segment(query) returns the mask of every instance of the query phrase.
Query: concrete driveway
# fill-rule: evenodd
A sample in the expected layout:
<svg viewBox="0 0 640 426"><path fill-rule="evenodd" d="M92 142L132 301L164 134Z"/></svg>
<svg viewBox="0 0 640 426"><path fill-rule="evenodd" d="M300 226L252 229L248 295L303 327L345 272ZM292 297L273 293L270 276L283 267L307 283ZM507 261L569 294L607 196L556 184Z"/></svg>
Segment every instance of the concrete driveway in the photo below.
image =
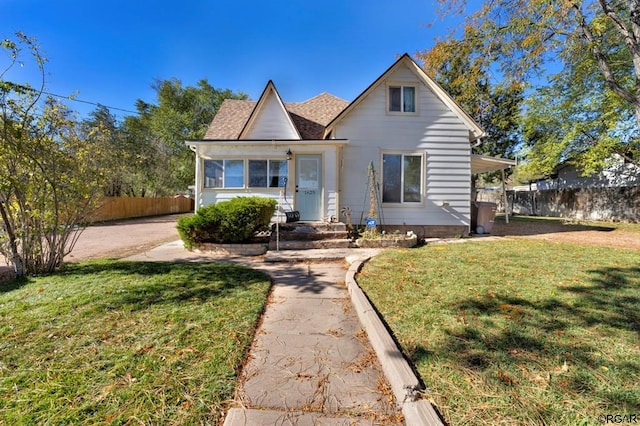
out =
<svg viewBox="0 0 640 426"><path fill-rule="evenodd" d="M176 227L177 221L183 214L170 215L122 220L89 226L81 234L71 253L65 257L65 261L74 262L98 258L122 258L138 253L147 251L162 244L180 239Z"/></svg>
<svg viewBox="0 0 640 426"><path fill-rule="evenodd" d="M168 242L179 240L179 235L176 228L177 219L185 214L170 215L122 220L92 225L86 228L81 234L71 253L65 257L65 262L77 262L90 259L101 258L121 258L144 252ZM0 257L0 283L4 279L9 279L12 273L4 258Z"/></svg>

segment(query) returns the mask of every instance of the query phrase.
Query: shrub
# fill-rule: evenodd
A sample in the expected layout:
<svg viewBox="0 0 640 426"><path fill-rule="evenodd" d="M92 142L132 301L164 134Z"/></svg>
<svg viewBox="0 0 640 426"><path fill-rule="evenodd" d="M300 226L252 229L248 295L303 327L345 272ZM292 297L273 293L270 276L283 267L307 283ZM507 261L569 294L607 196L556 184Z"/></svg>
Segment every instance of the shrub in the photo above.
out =
<svg viewBox="0 0 640 426"><path fill-rule="evenodd" d="M186 248L189 249L205 240L209 239L209 234L205 231L209 228L206 223L209 223L204 215L200 214L200 209L196 214L189 216L185 216L178 219L177 228L179 234Z"/></svg>
<svg viewBox="0 0 640 426"><path fill-rule="evenodd" d="M198 244L206 242L223 243L240 243L250 241L258 232L267 230L276 206L276 201L270 198L253 196L255 197L238 197L201 208L194 215L182 217L178 221L177 228L183 242L188 249Z"/></svg>

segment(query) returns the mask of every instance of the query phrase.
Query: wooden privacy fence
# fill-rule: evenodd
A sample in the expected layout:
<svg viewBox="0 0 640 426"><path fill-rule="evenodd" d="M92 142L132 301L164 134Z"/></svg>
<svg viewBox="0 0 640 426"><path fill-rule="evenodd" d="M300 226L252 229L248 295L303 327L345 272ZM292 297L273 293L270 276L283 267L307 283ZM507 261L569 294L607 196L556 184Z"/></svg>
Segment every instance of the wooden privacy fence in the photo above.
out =
<svg viewBox="0 0 640 426"><path fill-rule="evenodd" d="M165 197L159 198L137 197L106 197L101 200L98 207L91 216L90 222L96 222L139 217L192 212L194 207L194 202L192 199L183 197Z"/></svg>
<svg viewBox="0 0 640 426"><path fill-rule="evenodd" d="M573 219L634 222L640 222L640 186L621 187L566 188L528 191L507 190L510 212L514 214L569 218ZM478 201L490 201L498 203L498 211L503 211L501 191L478 189Z"/></svg>
<svg viewBox="0 0 640 426"><path fill-rule="evenodd" d="M546 190L509 192L509 196L512 201L513 213L578 219L635 222L640 222L640 186L632 186L630 187L566 188Z"/></svg>

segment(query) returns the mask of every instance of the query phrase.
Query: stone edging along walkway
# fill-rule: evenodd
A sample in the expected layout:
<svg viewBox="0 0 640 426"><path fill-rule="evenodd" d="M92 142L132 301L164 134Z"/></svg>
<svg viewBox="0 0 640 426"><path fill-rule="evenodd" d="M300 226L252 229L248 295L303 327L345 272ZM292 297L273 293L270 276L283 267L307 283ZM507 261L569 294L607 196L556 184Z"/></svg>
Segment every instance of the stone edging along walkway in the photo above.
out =
<svg viewBox="0 0 640 426"><path fill-rule="evenodd" d="M194 247L193 251L199 253L219 254L237 256L257 256L264 255L267 251L268 247L268 243L248 243L230 244L208 243L203 243Z"/></svg>
<svg viewBox="0 0 640 426"><path fill-rule="evenodd" d="M411 368L367 297L356 281L355 276L370 257L352 263L346 274L346 285L356 312L360 321L379 360L385 375L391 387L397 402L401 407L407 425L445 425L430 402L422 397L424 390L419 380Z"/></svg>

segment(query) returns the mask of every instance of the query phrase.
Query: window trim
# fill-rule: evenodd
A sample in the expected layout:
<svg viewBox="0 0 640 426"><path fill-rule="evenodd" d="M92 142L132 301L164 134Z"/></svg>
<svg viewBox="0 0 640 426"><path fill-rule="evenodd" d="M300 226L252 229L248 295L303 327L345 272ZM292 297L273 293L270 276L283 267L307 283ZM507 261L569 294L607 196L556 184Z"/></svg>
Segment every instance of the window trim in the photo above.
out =
<svg viewBox="0 0 640 426"><path fill-rule="evenodd" d="M415 116L419 115L419 86L417 83L403 82L387 82L386 87L386 92L385 96L386 102L385 108L388 115ZM410 87L414 89L414 111L404 111L404 87ZM401 111L391 111L391 96L390 92L391 88L400 88L400 103Z"/></svg>
<svg viewBox="0 0 640 426"><path fill-rule="evenodd" d="M407 150L406 151L398 150L383 150L380 155L380 171L382 192L380 195L383 208L384 207L421 207L425 205L426 199L426 152L419 152ZM400 202L384 202L384 155L401 155L400 186L401 191L400 196ZM420 201L404 201L404 184L405 180L404 165L404 160L405 156L409 156L420 157Z"/></svg>

